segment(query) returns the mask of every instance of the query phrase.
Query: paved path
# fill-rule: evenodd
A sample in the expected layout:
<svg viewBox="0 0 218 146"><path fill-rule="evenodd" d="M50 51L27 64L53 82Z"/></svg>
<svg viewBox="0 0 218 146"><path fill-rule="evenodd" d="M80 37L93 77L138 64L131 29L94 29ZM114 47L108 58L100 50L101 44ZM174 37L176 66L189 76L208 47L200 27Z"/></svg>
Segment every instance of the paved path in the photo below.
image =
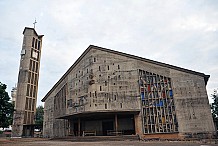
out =
<svg viewBox="0 0 218 146"><path fill-rule="evenodd" d="M175 142L165 141L154 141L150 142L136 141L110 141L92 142L78 142L62 141L58 141L38 138L30 138L12 139L0 138L0 146L218 146L217 144L203 144L199 142L185 142L177 141L179 142L173 141Z"/></svg>

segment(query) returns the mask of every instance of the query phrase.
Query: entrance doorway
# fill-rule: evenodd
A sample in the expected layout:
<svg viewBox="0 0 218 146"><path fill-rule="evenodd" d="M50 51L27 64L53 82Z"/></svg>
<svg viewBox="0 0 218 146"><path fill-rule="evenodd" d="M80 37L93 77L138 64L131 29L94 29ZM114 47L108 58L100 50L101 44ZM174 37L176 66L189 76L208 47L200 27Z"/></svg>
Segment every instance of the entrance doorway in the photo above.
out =
<svg viewBox="0 0 218 146"><path fill-rule="evenodd" d="M107 131L110 130L114 130L114 125L113 121L102 121L102 126L103 136L107 136Z"/></svg>
<svg viewBox="0 0 218 146"><path fill-rule="evenodd" d="M74 135L77 136L78 136L78 123L74 123L74 128L73 126L74 130Z"/></svg>
<svg viewBox="0 0 218 146"><path fill-rule="evenodd" d="M34 125L24 125L23 128L23 135L21 136L26 137L33 137L34 135Z"/></svg>

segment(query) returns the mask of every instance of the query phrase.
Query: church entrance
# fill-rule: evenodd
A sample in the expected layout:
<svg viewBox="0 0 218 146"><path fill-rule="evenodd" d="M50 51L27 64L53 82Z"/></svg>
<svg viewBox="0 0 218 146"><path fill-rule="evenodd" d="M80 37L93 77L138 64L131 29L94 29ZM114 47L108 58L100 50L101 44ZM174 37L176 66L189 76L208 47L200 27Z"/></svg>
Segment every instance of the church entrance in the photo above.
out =
<svg viewBox="0 0 218 146"><path fill-rule="evenodd" d="M112 121L102 121L102 130L103 136L107 136L109 134L107 133L114 130L114 122Z"/></svg>
<svg viewBox="0 0 218 146"><path fill-rule="evenodd" d="M74 132L73 132L75 136L78 136L78 130L79 132L78 127L78 123L77 122L73 124L73 126Z"/></svg>
<svg viewBox="0 0 218 146"><path fill-rule="evenodd" d="M115 113L111 113L103 114L98 113L96 114L92 114L84 116L85 115L83 115L79 117L69 119L70 124L70 128L69 134L76 136L108 136L127 135L132 135L136 134L135 129L135 123L134 114Z"/></svg>
<svg viewBox="0 0 218 146"><path fill-rule="evenodd" d="M34 137L34 125L24 125L23 128L23 132L22 137Z"/></svg>

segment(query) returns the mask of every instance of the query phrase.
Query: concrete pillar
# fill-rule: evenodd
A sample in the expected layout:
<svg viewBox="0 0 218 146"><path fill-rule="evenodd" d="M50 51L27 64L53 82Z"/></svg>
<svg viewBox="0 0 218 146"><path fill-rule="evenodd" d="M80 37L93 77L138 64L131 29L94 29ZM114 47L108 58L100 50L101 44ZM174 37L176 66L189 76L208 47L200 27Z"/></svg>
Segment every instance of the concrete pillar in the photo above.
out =
<svg viewBox="0 0 218 146"><path fill-rule="evenodd" d="M69 134L69 127L68 120L64 120L65 126L64 128L65 136L68 136Z"/></svg>
<svg viewBox="0 0 218 146"><path fill-rule="evenodd" d="M67 134L69 137L70 133L70 120L68 118L67 122L68 120L67 125Z"/></svg>
<svg viewBox="0 0 218 146"><path fill-rule="evenodd" d="M141 116L139 113L138 115L134 114L134 118L135 128L135 133L141 135L143 135L142 128L142 121Z"/></svg>

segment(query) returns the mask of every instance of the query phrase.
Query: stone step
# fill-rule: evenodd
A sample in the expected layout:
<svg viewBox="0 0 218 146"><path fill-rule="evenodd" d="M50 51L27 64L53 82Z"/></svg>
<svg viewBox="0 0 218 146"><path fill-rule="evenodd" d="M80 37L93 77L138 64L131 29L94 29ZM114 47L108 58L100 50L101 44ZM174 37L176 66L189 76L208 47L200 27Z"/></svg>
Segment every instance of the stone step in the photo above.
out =
<svg viewBox="0 0 218 146"><path fill-rule="evenodd" d="M81 137L83 136L78 137L68 136L69 137L59 138L54 138L51 140L66 141L82 142L95 141L136 141L138 140L138 136L134 135L126 135L124 136L89 136Z"/></svg>

